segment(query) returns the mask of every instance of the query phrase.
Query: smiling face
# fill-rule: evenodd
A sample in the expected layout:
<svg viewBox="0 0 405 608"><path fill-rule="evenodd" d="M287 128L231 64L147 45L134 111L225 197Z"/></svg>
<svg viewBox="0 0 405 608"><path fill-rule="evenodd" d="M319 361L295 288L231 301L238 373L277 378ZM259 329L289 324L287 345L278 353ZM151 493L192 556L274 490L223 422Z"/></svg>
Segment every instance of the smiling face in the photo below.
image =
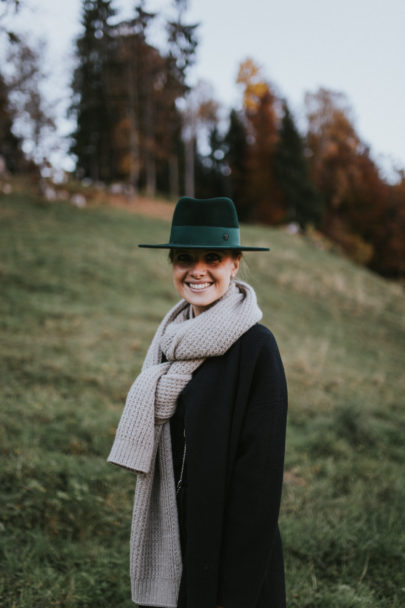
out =
<svg viewBox="0 0 405 608"><path fill-rule="evenodd" d="M187 250L179 249L172 252L171 257L173 265L173 282L180 296L192 305L194 315L198 315L213 304L226 293L230 284L231 278L235 276L239 267L241 255L237 254L233 255L230 250L203 250L191 249Z"/></svg>

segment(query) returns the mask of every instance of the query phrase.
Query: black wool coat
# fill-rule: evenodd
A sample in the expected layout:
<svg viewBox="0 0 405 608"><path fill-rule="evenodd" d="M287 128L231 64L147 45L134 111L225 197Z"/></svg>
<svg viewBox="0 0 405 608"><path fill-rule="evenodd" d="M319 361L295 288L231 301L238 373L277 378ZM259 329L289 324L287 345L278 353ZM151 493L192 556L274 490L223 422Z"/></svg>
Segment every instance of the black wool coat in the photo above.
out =
<svg viewBox="0 0 405 608"><path fill-rule="evenodd" d="M223 356L206 359L179 397L178 415L174 418L172 431L174 459L178 477L182 448L176 440L175 425L184 424L187 448L186 467L185 507L180 524L183 529L183 559L184 571L178 608L214 608L219 605L229 608L281 608L285 606L284 571L278 520L283 473L287 404L286 380L277 344L271 332L259 323L247 331Z"/></svg>

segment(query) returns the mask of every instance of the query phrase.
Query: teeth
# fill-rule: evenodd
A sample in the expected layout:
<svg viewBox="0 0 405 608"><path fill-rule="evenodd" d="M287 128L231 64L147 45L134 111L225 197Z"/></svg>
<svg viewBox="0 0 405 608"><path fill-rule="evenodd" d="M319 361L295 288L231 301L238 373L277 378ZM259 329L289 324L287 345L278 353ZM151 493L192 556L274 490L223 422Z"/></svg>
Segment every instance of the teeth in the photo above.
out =
<svg viewBox="0 0 405 608"><path fill-rule="evenodd" d="M189 286L193 289L201 290L206 288L210 286L210 283L201 283L197 284L189 283Z"/></svg>

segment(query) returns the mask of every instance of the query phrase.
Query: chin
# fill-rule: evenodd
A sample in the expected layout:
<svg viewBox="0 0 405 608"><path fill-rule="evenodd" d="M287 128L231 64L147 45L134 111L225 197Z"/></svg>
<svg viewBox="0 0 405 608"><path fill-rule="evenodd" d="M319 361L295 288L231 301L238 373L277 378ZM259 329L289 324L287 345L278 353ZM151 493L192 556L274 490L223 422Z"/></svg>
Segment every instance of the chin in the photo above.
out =
<svg viewBox="0 0 405 608"><path fill-rule="evenodd" d="M189 303L195 306L203 308L206 308L210 306L216 302L218 300L216 299L207 299L207 300L200 301L202 300L196 301L198 300L189 301Z"/></svg>

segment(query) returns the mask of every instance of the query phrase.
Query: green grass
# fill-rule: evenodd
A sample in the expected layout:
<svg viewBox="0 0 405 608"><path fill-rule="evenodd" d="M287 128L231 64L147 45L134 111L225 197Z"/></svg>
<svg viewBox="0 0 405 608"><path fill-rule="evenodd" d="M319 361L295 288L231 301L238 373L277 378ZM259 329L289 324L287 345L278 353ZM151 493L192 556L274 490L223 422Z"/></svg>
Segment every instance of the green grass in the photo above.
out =
<svg viewBox="0 0 405 608"><path fill-rule="evenodd" d="M169 224L105 207L79 210L64 203L47 203L29 196L10 195L0 199L1 364L0 379L1 403L0 449L2 458L0 516L0 606L7 608L129 608L128 547L134 476L105 462L128 388L139 369L157 323L178 297L171 285L170 268L164 252L139 250L135 243L166 240ZM290 397L285 484L280 522L284 542L289 608L399 607L405 605L404 430L405 424L403 359L405 306L403 290L332 253L323 252L303 237L290 236L281 231L249 226L243 229L245 242L271 245L271 254L247 254L243 277L254 285L264 313L264 323L274 331L285 363Z"/></svg>

